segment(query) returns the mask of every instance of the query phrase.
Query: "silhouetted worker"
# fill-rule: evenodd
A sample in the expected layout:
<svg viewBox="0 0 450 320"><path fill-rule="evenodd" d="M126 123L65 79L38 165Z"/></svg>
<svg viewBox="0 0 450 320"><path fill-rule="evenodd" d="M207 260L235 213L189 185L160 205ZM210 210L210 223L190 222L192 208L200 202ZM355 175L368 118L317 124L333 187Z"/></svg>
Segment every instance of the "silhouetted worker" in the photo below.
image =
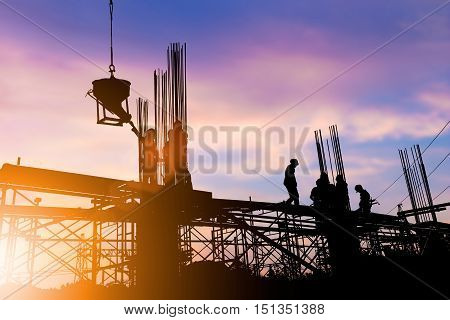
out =
<svg viewBox="0 0 450 320"><path fill-rule="evenodd" d="M357 212L366 213L370 213L372 205L371 197L369 193L360 185L356 185L355 187L355 191L360 194L360 197L359 208L357 211Z"/></svg>
<svg viewBox="0 0 450 320"><path fill-rule="evenodd" d="M156 135L156 129L149 129L146 134L144 141L144 158L145 162L144 165L144 183L157 184L157 171L159 156L157 148Z"/></svg>
<svg viewBox="0 0 450 320"><path fill-rule="evenodd" d="M299 205L299 194L297 188L297 182L295 176L295 168L297 167L299 163L297 159L291 159L289 164L286 168L285 172L284 185L286 188L289 194L289 198L287 201L288 205L289 204L293 201L295 205Z"/></svg>
<svg viewBox="0 0 450 320"><path fill-rule="evenodd" d="M175 151L174 153L175 148L174 143L175 143L173 130L172 129L168 131L168 139L163 148L164 158L164 186L173 186L175 183Z"/></svg>
<svg viewBox="0 0 450 320"><path fill-rule="evenodd" d="M190 173L188 169L187 150L188 137L187 132L183 129L181 121L177 120L174 124L173 135L174 133L175 149L175 166L176 184L182 184L188 188L192 189L192 182Z"/></svg>
<svg viewBox="0 0 450 320"><path fill-rule="evenodd" d="M316 208L320 208L321 204L320 195L320 184L321 180L319 179L317 180L316 181L316 185L311 191L310 198L313 202L313 206Z"/></svg>
<svg viewBox="0 0 450 320"><path fill-rule="evenodd" d="M327 210L333 207L334 203L335 191L335 187L334 185L330 183L327 173L323 172L322 171L319 181L319 192L320 204L320 208L323 209Z"/></svg>
<svg viewBox="0 0 450 320"><path fill-rule="evenodd" d="M342 175L341 176L340 174L336 176L335 198L335 207L338 211L343 212L349 210L349 201L348 186L344 179Z"/></svg>

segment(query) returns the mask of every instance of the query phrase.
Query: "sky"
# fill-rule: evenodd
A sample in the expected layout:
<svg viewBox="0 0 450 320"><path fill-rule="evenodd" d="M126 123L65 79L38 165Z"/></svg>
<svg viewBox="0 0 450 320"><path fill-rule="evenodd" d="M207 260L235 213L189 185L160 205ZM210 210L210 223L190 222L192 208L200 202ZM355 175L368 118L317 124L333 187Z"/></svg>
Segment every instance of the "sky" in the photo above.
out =
<svg viewBox="0 0 450 320"><path fill-rule="evenodd" d="M381 45L423 18L445 1L379 1L290 1L243 0L213 1L171 1L115 0L114 32L116 76L131 81L133 90L130 100L133 111L135 99L140 96L153 100L152 75L154 68L165 68L165 51L169 42L187 42L188 120L193 132L190 136L191 168L195 189L212 191L214 197L278 202L286 198L282 183L284 166L293 154L286 143L269 142L263 137L262 161L258 161L256 140L243 144L242 133L253 128L278 128L287 135L295 127L295 142L305 132L306 137L301 147L303 169L297 171L301 202L309 204L309 193L319 173L314 143L314 130L322 129L325 135L329 125L338 124L352 206L357 207L358 198L351 188L360 183L375 197L384 191L402 172L397 150L419 144L423 150L450 119L450 5L443 8L380 49ZM19 155L24 165L137 181L137 142L129 127L118 128L96 125L95 102L85 95L93 80L105 77L109 61L108 0L74 0L0 0L0 163L14 163ZM436 196L448 187L450 179L450 129L448 126L423 155L428 173L444 160L430 177L431 192ZM374 211L387 214L406 194L405 179L401 179L380 197ZM212 174L199 169L199 158L202 154L208 163L213 161L208 150L202 150L201 131L219 131L205 143L217 153L217 169ZM262 162L262 169L258 174L242 171L243 162L251 168ZM225 128L238 127L228 149ZM449 202L450 187L437 198L435 202ZM282 170L266 170L269 160ZM450 221L450 213L439 214L440 221ZM351 66L355 66L334 81L328 82ZM377 52L360 63L354 64L378 48ZM233 150L232 162L226 153ZM406 199L404 209L410 207Z"/></svg>

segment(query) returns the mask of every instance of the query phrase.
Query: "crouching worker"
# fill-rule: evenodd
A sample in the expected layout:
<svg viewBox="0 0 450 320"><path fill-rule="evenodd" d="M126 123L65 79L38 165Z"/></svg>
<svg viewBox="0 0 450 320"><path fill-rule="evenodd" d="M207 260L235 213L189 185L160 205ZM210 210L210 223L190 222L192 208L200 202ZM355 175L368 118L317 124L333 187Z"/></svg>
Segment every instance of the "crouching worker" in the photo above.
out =
<svg viewBox="0 0 450 320"><path fill-rule="evenodd" d="M360 194L360 197L359 208L356 212L364 213L366 214L371 212L371 209L373 202L369 193L360 185L356 185L355 187L355 191Z"/></svg>

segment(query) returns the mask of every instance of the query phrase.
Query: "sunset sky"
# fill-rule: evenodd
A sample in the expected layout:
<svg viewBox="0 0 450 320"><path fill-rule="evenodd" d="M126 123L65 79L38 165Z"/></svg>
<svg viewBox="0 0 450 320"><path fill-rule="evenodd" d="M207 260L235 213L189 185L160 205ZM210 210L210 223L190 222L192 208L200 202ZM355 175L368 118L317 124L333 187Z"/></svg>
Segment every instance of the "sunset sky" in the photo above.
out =
<svg viewBox="0 0 450 320"><path fill-rule="evenodd" d="M301 201L309 205L309 193L318 175L313 131L334 124L339 126L344 161L350 188L361 183L375 198L402 173L397 149L419 144L423 150L450 119L450 5L439 10L320 91L283 115L278 116L341 72L445 2L441 0L357 1L292 1L239 0L217 1L174 1L115 0L115 62L118 77L131 81L133 90L130 100L133 111L136 97L142 96L153 100L153 69L165 67L165 50L170 42L186 42L188 71L188 121L193 130L190 148L199 153L198 131L205 126L263 127L296 128L298 135L307 127L308 134L302 150L308 171L297 170ZM85 96L93 80L105 77L109 63L108 18L108 0L99 0L0 0L0 163L14 163L19 155L24 165L137 181L137 142L129 127L120 128L96 125L95 102ZM219 133L217 141L208 145L218 152L218 172L211 174L195 170L197 163L191 163L195 189L211 190L215 197L269 201L280 201L286 198L282 185L283 172L246 174L240 170L241 145L239 135L234 137L232 173L227 173L226 142L224 133ZM429 173L447 156L443 163L430 177L431 192L435 197L450 184L450 125L423 155ZM407 192L403 178L397 184L380 198L381 205L373 209L387 214ZM287 147L272 144L270 158L290 157ZM449 187L435 202L449 202ZM358 196L350 189L353 208L357 206ZM450 214L446 213L439 218L450 222ZM252 143L246 147L252 155Z"/></svg>

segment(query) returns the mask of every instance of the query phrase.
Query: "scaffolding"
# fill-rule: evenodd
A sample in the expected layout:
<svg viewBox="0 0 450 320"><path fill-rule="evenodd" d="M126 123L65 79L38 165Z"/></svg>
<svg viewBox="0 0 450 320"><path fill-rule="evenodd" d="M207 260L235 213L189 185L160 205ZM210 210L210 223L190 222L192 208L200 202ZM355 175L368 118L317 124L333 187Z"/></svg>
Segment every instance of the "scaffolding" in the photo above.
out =
<svg viewBox="0 0 450 320"><path fill-rule="evenodd" d="M140 226L135 212L144 212L152 206L152 201L143 201L141 197L144 191L157 197L162 190L145 184L20 166L4 165L0 172L0 184L1 194L0 211L2 224L0 247L5 254L2 258L0 282L45 286L76 281L88 281L103 285L119 284L132 287L136 285L137 230ZM310 206L292 206L272 203L211 198L210 194L193 190L203 198L198 204L185 203L196 208L192 211L186 210L185 216L178 225L179 272L195 262L210 261L222 263L231 269L243 269L255 276L266 277L271 269L281 279L298 279L307 276L329 274L333 271L329 242L331 236L326 226L333 222L325 214ZM398 216L375 214L351 216L361 255L389 256L394 254L411 255L422 255L430 231L437 232L449 243L450 229L447 224L430 221L423 223L412 223L407 220L416 213L405 211ZM60 206L44 206L32 196L34 194L51 196L55 194L88 199L91 204L90 208L72 208ZM435 205L427 211L439 212L450 204Z"/></svg>

